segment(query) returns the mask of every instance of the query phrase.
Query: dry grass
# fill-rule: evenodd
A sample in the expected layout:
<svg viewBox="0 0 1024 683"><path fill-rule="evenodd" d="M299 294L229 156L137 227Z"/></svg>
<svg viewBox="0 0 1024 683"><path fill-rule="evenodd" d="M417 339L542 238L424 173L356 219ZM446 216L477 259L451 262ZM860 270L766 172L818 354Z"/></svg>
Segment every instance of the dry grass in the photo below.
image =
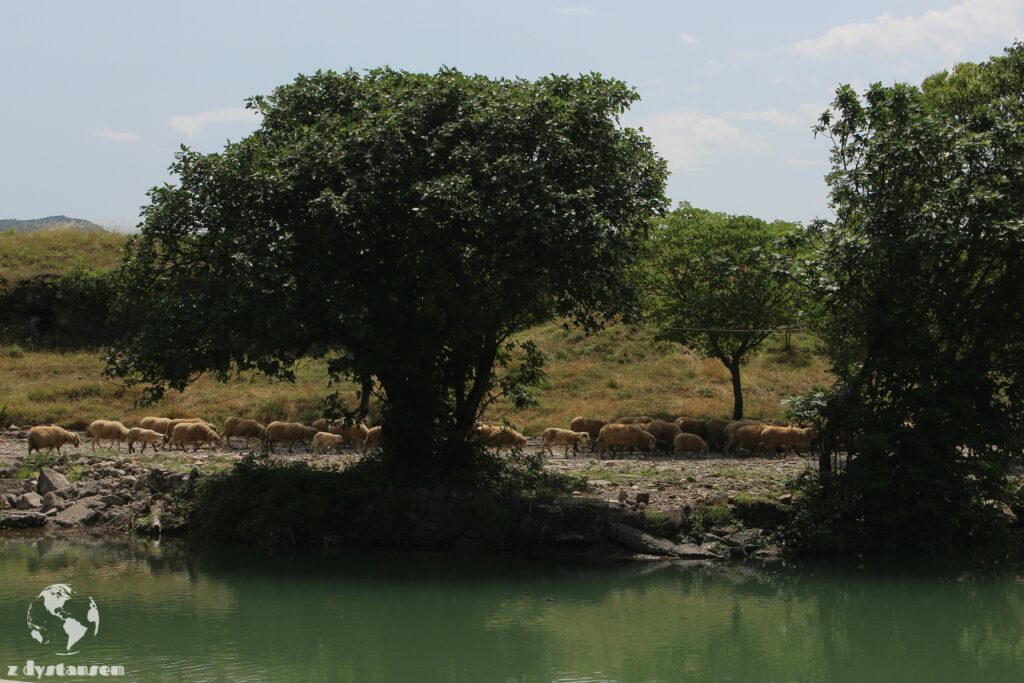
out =
<svg viewBox="0 0 1024 683"><path fill-rule="evenodd" d="M172 417L203 416L218 423L230 415L244 415L267 421L277 419L310 421L318 415L322 397L330 392L323 364L313 361L299 367L295 384L274 382L258 377L240 378L224 384L207 377L201 378L184 392L172 392L157 405L141 408L134 405L140 395L137 390L125 388L100 376L104 365L96 352L61 353L45 351L29 351L13 346L0 349L0 414L6 406L7 422L21 425L51 423L80 428L96 418L119 419L130 425L146 415L159 415Z"/></svg>
<svg viewBox="0 0 1024 683"><path fill-rule="evenodd" d="M494 421L505 419L529 434L537 434L550 426L565 426L578 414L607 418L628 414L648 414L669 418L684 414L705 417L729 417L733 400L728 372L717 360L703 359L676 345L653 342L646 331L619 325L592 336L565 331L554 325L543 325L524 334L548 354L547 377L537 392L541 407L518 411L498 404L486 418ZM0 348L0 414L6 404L7 423L26 424L54 423L79 427L96 418L115 418L130 424L148 414L176 417L199 415L218 422L231 415L251 416L264 421L279 419L309 421L318 416L322 397L329 392L323 363L312 360L298 369L296 384L270 382L260 377L245 377L223 384L205 376L183 393L173 392L158 405L140 409L133 404L140 394L101 377L102 362L95 352L62 353L24 350L14 345ZM813 353L810 340L797 338L790 354L781 352L782 339L769 341L766 350L743 369L747 415L769 418L782 417L781 399L831 382L824 359ZM354 399L355 386L345 386Z"/></svg>
<svg viewBox="0 0 1024 683"><path fill-rule="evenodd" d="M78 266L96 268L110 268L120 259L121 248L127 238L123 235L105 232L88 232L76 230L45 230L27 233L9 232L0 232L0 292L5 286L10 287L25 279L43 274L59 274L67 272Z"/></svg>
<svg viewBox="0 0 1024 683"><path fill-rule="evenodd" d="M618 416L644 414L666 418L688 415L699 417L731 417L732 391L729 373L719 361L699 357L689 350L674 344L654 342L650 333L641 329L618 325L589 337L577 331L566 331L554 325L543 325L522 335L533 340L548 356L547 376L539 391L540 407L521 411L498 406L489 417L493 419L505 418L529 434L536 434L551 426L567 427L573 416L582 415L610 419ZM749 417L780 418L784 414L781 400L814 387L832 384L825 359L814 352L813 342L805 338L794 338L790 352L783 352L783 338L767 341L765 350L742 369L746 413Z"/></svg>

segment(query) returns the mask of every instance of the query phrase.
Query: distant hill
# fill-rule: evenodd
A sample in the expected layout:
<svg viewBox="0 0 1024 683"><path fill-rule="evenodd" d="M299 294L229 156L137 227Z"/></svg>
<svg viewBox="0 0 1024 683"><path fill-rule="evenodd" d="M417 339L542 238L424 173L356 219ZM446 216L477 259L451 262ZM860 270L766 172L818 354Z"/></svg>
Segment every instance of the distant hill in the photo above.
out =
<svg viewBox="0 0 1024 683"><path fill-rule="evenodd" d="M103 232L104 228L88 220L73 218L61 215L41 218L23 220L17 219L0 219L0 231L7 231L12 229L19 232L31 232L47 230L78 230L90 232Z"/></svg>

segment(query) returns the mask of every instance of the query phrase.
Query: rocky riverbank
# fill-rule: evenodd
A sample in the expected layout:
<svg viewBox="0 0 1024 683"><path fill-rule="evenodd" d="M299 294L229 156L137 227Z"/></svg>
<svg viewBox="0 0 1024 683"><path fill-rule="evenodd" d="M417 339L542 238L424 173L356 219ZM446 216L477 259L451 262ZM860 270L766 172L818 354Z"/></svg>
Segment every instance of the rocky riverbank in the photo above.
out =
<svg viewBox="0 0 1024 683"><path fill-rule="evenodd" d="M807 460L795 457L765 459L725 457L718 454L684 459L669 455L607 459L583 452L576 457L545 457L544 468L572 477L576 485L571 499L541 504L528 501L505 501L507 536L501 540L521 547L535 544L610 552L617 548L640 555L703 559L730 557L775 557L778 551L770 545L770 530L785 520L792 497L786 486L809 465ZM131 455L101 448L94 452L87 446L66 452L63 458L26 458L25 430L11 429L0 434L0 530L35 528L57 533L80 530L157 535L182 531L186 521L179 512L177 502L191 491L202 477L231 469L246 452L222 448L194 453L162 452ZM440 491L403 492L409 517L408 536L438 546L472 546L486 543L487 530L457 520L472 516L473 501L458 500ZM295 461L329 471L342 470L360 458L357 452L324 455L275 453L268 462ZM528 450L540 447L531 440Z"/></svg>

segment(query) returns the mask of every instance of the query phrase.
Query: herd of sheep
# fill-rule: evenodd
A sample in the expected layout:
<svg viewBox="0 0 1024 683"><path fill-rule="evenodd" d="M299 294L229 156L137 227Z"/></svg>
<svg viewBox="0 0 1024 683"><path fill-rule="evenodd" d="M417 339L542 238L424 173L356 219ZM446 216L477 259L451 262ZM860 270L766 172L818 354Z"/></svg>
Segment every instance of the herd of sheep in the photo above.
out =
<svg viewBox="0 0 1024 683"><path fill-rule="evenodd" d="M661 450L678 454L703 453L713 449L729 453L738 450L776 454L781 449L799 451L810 446L815 436L813 429L788 426L781 423L750 420L728 420L681 417L672 422L641 416L623 417L609 421L580 416L573 419L567 429L553 427L543 431L541 450L554 455L554 446L564 446L563 456L568 457L570 447L575 455L583 447L597 448L601 454L620 450L632 452ZM199 418L179 418L145 417L132 429L115 420L95 420L86 430L92 449L106 441L120 450L123 441L133 454L138 443L143 453L148 444L153 449L193 446L195 452L204 445L217 446L225 440L230 448L232 438L244 438L248 448L251 439L257 439L273 451L276 444L288 444L288 453L299 442L309 451L322 452L348 446L364 450L381 446L381 426L369 427L361 422L319 419L310 426L295 422L275 421L266 426L252 419L231 417L226 420L220 435L209 422ZM484 447L524 449L527 437L510 427L476 422L470 440ZM57 449L67 445L80 446L79 435L57 426L35 426L28 433L28 452Z"/></svg>

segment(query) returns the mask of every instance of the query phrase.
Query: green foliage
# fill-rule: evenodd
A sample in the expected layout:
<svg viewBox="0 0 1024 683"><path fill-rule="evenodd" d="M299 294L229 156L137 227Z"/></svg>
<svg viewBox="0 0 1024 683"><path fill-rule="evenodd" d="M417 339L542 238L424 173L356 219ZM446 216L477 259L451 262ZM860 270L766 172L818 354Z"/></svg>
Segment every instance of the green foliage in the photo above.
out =
<svg viewBox="0 0 1024 683"><path fill-rule="evenodd" d="M231 470L201 479L192 500L180 500L181 511L188 516L190 532L196 540L212 542L239 542L267 547L326 547L336 543L399 544L423 541L414 529L425 505L452 509L451 528L436 532L458 536L457 524L471 525L487 541L500 544L512 530L510 509L504 506L511 497L544 500L568 493L572 482L566 477L545 472L539 457L514 453L510 458L482 458L480 466L462 471L471 481L442 481L441 473L413 488L394 486L383 458L372 453L362 457L358 463L342 471L315 469L303 463L290 463L249 456ZM472 483L474 495L450 494L452 488L465 490Z"/></svg>
<svg viewBox="0 0 1024 683"><path fill-rule="evenodd" d="M775 329L793 324L797 316L797 288L790 273L802 245L801 234L795 224L778 221L770 223L748 216L734 216L697 209L685 203L659 222L651 232L642 276L647 292L647 316L659 330L659 338L678 342L719 360L729 369L733 379L735 420L743 417L743 402L740 369Z"/></svg>
<svg viewBox="0 0 1024 683"><path fill-rule="evenodd" d="M700 505L694 508L689 517L689 533L697 535L707 532L714 528L731 526L735 523L734 517L728 506L724 503L711 505Z"/></svg>
<svg viewBox="0 0 1024 683"><path fill-rule="evenodd" d="M837 220L819 225L820 253L806 265L814 296L827 314L819 320L819 332L827 346L838 387L818 410L826 416L833 447L849 453L845 471L810 487L803 512L825 535L797 535L810 547L841 552L879 550L942 554L990 543L995 556L1006 551L1008 517L992 512L1007 500L1006 467L1020 453L1024 419L1024 235L1024 47L1018 44L983 65L965 65L928 79L922 87L872 85L861 97L847 85L839 89L831 111L823 115L817 131L832 141L831 198Z"/></svg>
<svg viewBox="0 0 1024 683"><path fill-rule="evenodd" d="M525 405L527 387L540 379L537 349L512 343L514 333L557 314L589 329L628 308L635 292L624 275L633 264L635 240L646 231L650 215L663 210L666 167L642 132L620 126L617 119L638 97L626 84L596 75L544 77L536 81L493 79L443 69L432 75L381 69L360 73L317 72L249 101L263 116L260 130L214 155L181 149L173 168L181 183L152 189L141 234L132 240L120 277L123 283L119 325L126 329L109 356L109 374L151 385L155 397L167 387L181 389L202 371L224 378L247 369L290 380L299 357L327 356L332 377L377 378L388 427L383 446L391 463L417 463L424 471L474 457L464 443L480 410L496 392ZM508 369L496 382L495 368Z"/></svg>
<svg viewBox="0 0 1024 683"><path fill-rule="evenodd" d="M110 308L115 295L115 274L109 270L100 270L77 266L62 275L30 279L21 282L8 292L0 295L0 330L8 337L31 341L37 346L64 348L96 347L112 338L113 328L108 324ZM22 348L14 344L8 354L15 358Z"/></svg>

